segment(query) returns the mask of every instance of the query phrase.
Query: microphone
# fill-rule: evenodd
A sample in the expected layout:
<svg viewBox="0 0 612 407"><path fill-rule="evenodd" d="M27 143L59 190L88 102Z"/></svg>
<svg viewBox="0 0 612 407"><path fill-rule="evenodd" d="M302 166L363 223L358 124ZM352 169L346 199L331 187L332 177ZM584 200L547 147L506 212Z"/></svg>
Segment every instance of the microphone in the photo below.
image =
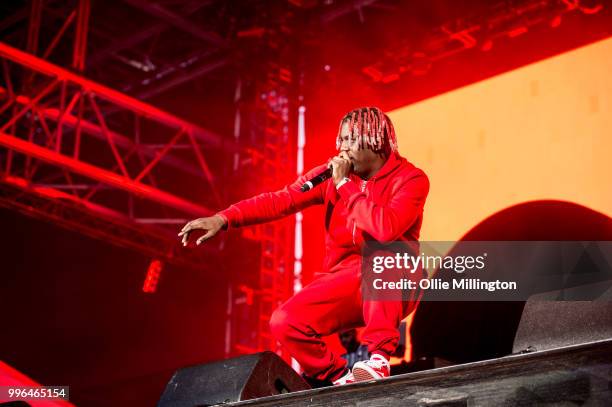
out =
<svg viewBox="0 0 612 407"><path fill-rule="evenodd" d="M323 171L309 180L305 183L302 186L300 190L302 192L306 192L310 190L332 176L333 173L332 168L327 168L327 169Z"/></svg>

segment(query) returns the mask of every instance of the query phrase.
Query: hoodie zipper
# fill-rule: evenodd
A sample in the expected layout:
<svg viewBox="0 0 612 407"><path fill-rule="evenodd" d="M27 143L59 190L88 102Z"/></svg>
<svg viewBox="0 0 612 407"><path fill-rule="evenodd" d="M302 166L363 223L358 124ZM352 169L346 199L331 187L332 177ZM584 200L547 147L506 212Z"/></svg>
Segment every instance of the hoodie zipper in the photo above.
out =
<svg viewBox="0 0 612 407"><path fill-rule="evenodd" d="M354 245L356 245L356 241L355 237L356 231L356 223L354 220L353 224L352 239ZM366 180L362 180L361 187L361 192L364 192L366 188L366 184L367 182Z"/></svg>

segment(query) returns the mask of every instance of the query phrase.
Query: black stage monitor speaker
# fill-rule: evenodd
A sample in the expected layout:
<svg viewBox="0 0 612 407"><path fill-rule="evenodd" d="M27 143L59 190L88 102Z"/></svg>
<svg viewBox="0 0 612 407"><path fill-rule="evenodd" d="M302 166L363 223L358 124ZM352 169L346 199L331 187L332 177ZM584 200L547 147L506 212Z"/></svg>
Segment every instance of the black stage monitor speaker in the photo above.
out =
<svg viewBox="0 0 612 407"><path fill-rule="evenodd" d="M207 406L229 402L233 402L309 389L308 385L295 371L273 352L268 351L260 353L253 354L207 364L183 368L178 370L169 381L157 407L186 407Z"/></svg>
<svg viewBox="0 0 612 407"><path fill-rule="evenodd" d="M520 353L534 351L540 351L598 341L612 338L612 299L593 301L553 301L543 293L531 297L525 306L514 341L512 353Z"/></svg>

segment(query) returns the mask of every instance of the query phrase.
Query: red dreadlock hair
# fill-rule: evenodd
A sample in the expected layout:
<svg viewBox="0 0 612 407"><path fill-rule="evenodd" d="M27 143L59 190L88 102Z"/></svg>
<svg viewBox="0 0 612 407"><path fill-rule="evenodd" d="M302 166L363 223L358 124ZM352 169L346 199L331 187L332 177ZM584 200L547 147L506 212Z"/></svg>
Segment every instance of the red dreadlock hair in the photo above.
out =
<svg viewBox="0 0 612 407"><path fill-rule="evenodd" d="M398 149L396 135L391 121L387 115L380 109L376 107L364 107L353 110L348 113L341 119L336 143L336 147L339 151L342 142L340 133L341 133L342 126L345 122L349 124L350 140L357 139L359 143L359 148L362 149L366 147L377 153L381 152L388 156L391 152L397 153Z"/></svg>

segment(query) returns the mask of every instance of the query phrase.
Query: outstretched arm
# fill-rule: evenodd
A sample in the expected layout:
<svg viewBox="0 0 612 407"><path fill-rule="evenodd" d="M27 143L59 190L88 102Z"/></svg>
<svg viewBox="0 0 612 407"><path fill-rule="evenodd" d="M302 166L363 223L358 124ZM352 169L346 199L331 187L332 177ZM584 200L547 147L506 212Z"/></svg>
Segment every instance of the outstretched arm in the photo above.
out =
<svg viewBox="0 0 612 407"><path fill-rule="evenodd" d="M195 230L203 230L207 232L197 240L197 245L214 236L223 228L238 227L269 222L297 212L311 205L324 203L324 184L304 193L300 191L301 186L309 179L326 168L325 164L316 168L299 178L293 183L275 192L263 193L237 203L211 217L199 218L187 223L178 235L182 238L183 245L187 244L191 232Z"/></svg>

